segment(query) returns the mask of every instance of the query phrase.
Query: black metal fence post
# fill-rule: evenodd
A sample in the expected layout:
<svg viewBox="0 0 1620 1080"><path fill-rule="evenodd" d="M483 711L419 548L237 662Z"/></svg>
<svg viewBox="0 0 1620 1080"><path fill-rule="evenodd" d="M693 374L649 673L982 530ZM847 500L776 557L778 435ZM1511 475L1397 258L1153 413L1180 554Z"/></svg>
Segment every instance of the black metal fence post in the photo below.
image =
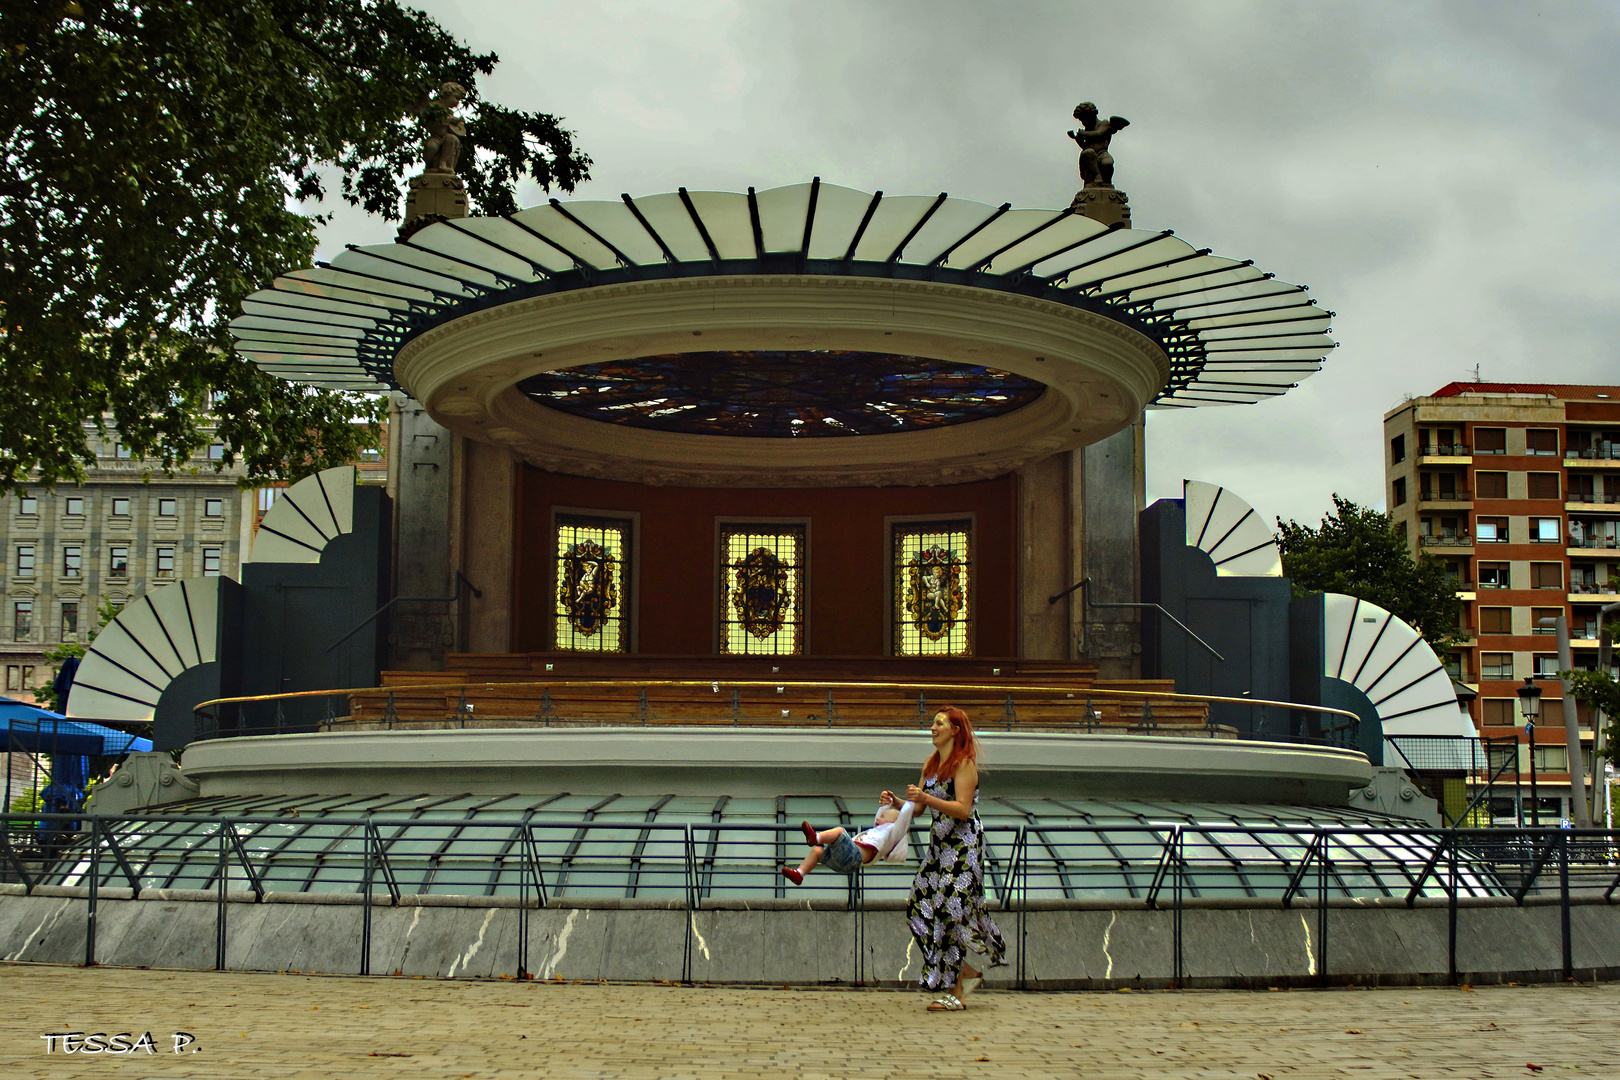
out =
<svg viewBox="0 0 1620 1080"><path fill-rule="evenodd" d="M363 976L370 974L372 923L372 890L374 871L372 844L372 827L368 822L363 831L363 841L364 863L362 881L362 905L363 909L360 966L359 974Z"/></svg>
<svg viewBox="0 0 1620 1080"><path fill-rule="evenodd" d="M1184 834L1181 826L1175 826L1169 841L1171 848L1172 900L1173 904L1172 923L1172 988L1183 989L1184 974L1183 967L1183 905L1185 884L1183 876Z"/></svg>
<svg viewBox="0 0 1620 1080"><path fill-rule="evenodd" d="M216 957L215 970L226 970L227 921L227 889L229 865L228 860L229 845L225 830L230 827L228 820L222 820L217 835L219 848L217 876Z"/></svg>
<svg viewBox="0 0 1620 1080"><path fill-rule="evenodd" d="M1448 933L1448 972L1450 983L1456 986L1459 982L1457 962L1457 946L1459 911L1459 849L1457 833L1452 829L1444 842L1449 844Z"/></svg>
<svg viewBox="0 0 1620 1080"><path fill-rule="evenodd" d="M697 871L694 836L691 824L685 824L684 829L685 908L683 954L681 981L686 984L693 983L693 932L698 901L696 894Z"/></svg>
<svg viewBox="0 0 1620 1080"><path fill-rule="evenodd" d="M1318 888L1317 977L1318 985L1327 986L1328 967L1327 954L1329 868L1331 833L1324 829L1321 833L1321 843L1318 858Z"/></svg>
<svg viewBox="0 0 1620 1080"><path fill-rule="evenodd" d="M1569 869L1569 830L1560 828L1558 841L1559 845L1559 875L1562 964L1562 976L1567 981L1573 979L1574 975L1572 952L1572 938Z"/></svg>
<svg viewBox="0 0 1620 1080"><path fill-rule="evenodd" d="M98 817L92 815L89 819L90 865L87 892L87 907L85 953L84 966L89 967L96 965L96 936L99 896L99 874L100 822Z"/></svg>

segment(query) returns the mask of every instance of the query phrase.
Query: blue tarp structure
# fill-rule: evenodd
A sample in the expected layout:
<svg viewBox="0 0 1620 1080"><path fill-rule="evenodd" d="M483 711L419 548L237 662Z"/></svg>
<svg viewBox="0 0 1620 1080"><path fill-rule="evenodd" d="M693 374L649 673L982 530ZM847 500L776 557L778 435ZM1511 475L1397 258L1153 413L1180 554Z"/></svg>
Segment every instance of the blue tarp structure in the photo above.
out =
<svg viewBox="0 0 1620 1080"><path fill-rule="evenodd" d="M150 740L95 723L70 719L36 706L6 698L0 698L0 733L5 751L54 755L113 756L153 749Z"/></svg>

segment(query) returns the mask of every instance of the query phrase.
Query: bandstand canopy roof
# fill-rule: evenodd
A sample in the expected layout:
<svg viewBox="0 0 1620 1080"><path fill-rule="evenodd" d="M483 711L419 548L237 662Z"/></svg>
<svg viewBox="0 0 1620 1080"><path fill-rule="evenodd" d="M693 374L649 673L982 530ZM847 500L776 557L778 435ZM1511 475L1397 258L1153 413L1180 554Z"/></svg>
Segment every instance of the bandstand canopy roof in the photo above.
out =
<svg viewBox="0 0 1620 1080"><path fill-rule="evenodd" d="M657 482L749 483L749 469L772 468L782 483L808 483L861 470L864 483L945 482L999 473L1034 458L1097 441L1133 421L1143 409L1245 404L1280 395L1318 369L1330 349L1330 317L1302 287L1164 232L1110 228L1069 210L1017 209L937 196L870 193L816 182L755 192L677 192L611 201L554 201L509 215L441 220L392 243L349 248L330 262L286 275L246 299L232 327L240 352L272 375L313 386L354 391L404 389L447 426L563 472ZM618 425L619 435L603 440L603 422Z"/></svg>

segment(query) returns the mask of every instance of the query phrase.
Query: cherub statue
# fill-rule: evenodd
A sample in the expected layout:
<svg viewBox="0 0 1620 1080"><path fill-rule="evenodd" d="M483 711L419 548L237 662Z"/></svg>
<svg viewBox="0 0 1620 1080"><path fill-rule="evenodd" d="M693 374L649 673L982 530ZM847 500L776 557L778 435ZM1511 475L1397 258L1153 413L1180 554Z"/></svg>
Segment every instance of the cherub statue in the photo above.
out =
<svg viewBox="0 0 1620 1080"><path fill-rule="evenodd" d="M418 107L427 136L423 146L424 172L454 174L466 128L465 123L454 113L468 94L466 88L458 83L451 81L443 83L431 98L425 99Z"/></svg>
<svg viewBox="0 0 1620 1080"><path fill-rule="evenodd" d="M1129 121L1119 116L1113 116L1104 121L1099 121L1097 106L1089 102L1083 102L1074 109L1073 116L1080 124L1080 129L1066 133L1080 146L1079 171L1084 187L1100 186L1111 187L1115 161L1109 152L1111 137L1129 125Z"/></svg>

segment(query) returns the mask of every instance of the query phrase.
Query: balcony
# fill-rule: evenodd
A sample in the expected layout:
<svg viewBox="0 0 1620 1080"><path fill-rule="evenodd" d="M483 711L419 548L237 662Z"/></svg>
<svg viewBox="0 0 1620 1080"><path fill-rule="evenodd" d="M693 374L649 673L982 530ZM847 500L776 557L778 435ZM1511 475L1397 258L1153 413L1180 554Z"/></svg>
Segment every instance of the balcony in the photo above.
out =
<svg viewBox="0 0 1620 1080"><path fill-rule="evenodd" d="M1438 491L1421 490L1418 495L1419 501L1440 503L1445 502L1471 502L1471 494L1468 488L1458 488L1454 490L1447 490L1443 489Z"/></svg>
<svg viewBox="0 0 1620 1080"><path fill-rule="evenodd" d="M1591 597L1595 599L1613 597L1620 593L1620 582L1611 577L1607 583L1591 582L1572 582L1570 588L1569 597L1570 601L1579 601Z"/></svg>
<svg viewBox="0 0 1620 1080"><path fill-rule="evenodd" d="M1613 506L1620 507L1620 493L1596 492L1585 493L1572 491L1566 494L1566 510L1579 510L1584 508ZM1608 511L1599 510L1599 513Z"/></svg>
<svg viewBox="0 0 1620 1080"><path fill-rule="evenodd" d="M1472 540L1468 534L1449 534L1429 535L1425 534L1418 537L1421 547L1458 548L1472 548Z"/></svg>
<svg viewBox="0 0 1620 1080"><path fill-rule="evenodd" d="M1417 453L1419 465L1436 464L1467 464L1472 460L1471 448L1467 444L1456 443L1454 444L1437 444L1418 447Z"/></svg>
<svg viewBox="0 0 1620 1080"><path fill-rule="evenodd" d="M1620 549L1620 536L1602 535L1583 536L1579 537L1572 535L1568 537L1568 546L1572 554L1579 553L1576 549L1585 550L1613 550Z"/></svg>
<svg viewBox="0 0 1620 1080"><path fill-rule="evenodd" d="M1567 449L1564 454L1566 461L1572 462L1610 460L1620 460L1620 444L1610 442L1586 449Z"/></svg>

